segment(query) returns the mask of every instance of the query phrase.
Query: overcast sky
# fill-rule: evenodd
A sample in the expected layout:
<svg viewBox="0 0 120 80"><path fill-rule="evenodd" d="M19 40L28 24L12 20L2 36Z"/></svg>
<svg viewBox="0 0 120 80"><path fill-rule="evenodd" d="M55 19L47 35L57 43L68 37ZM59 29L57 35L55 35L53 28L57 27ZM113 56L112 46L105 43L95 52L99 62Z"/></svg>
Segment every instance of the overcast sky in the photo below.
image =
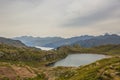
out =
<svg viewBox="0 0 120 80"><path fill-rule="evenodd" d="M89 34L90 35L99 35L107 32L109 33L113 33L120 34L120 0L0 0L0 36L9 37L22 36L27 35L43 37L50 36L58 36L67 37L83 35Z"/></svg>

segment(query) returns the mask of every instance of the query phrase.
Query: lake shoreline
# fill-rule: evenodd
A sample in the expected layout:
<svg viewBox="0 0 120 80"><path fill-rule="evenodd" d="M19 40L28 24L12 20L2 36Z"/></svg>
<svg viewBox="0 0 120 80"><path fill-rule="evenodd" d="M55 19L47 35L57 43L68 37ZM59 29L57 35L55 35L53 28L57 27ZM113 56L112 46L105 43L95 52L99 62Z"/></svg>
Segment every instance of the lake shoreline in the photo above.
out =
<svg viewBox="0 0 120 80"><path fill-rule="evenodd" d="M77 55L76 57L81 56L81 55L84 56L84 55L87 55L88 59L92 59L93 61L90 61L90 63L87 62L87 64L86 63L83 63L82 65L86 65L105 58L110 58L109 57L103 54L92 54L92 53L76 53L77 54L73 53L73 54L69 54L65 58L53 62L51 62L45 65L46 67L57 67L57 66L55 66L56 63L59 62L67 58L68 56L71 56L71 55ZM75 65L74 66L63 66L63 67L76 67ZM77 67L81 66L81 64L79 65L77 64ZM89 55L91 58L89 58ZM79 59L82 59L82 58L79 58ZM83 57L84 59L85 57ZM98 59L96 57L98 57ZM96 57L93 56L96 56ZM66 62L69 63L69 62ZM76 63L76 62L73 62ZM94 57L94 58L93 58ZM89 60L88 60L89 61ZM79 61L78 61L79 62Z"/></svg>

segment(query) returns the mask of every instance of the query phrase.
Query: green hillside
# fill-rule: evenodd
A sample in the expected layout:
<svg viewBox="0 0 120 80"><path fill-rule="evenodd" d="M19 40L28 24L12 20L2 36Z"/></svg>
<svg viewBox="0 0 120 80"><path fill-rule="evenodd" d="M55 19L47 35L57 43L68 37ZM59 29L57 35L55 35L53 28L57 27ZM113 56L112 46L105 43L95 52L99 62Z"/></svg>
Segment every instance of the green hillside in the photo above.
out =
<svg viewBox="0 0 120 80"><path fill-rule="evenodd" d="M85 48L81 47L78 45L70 46L66 46L60 47L55 50L45 51L36 48L30 47L17 47L4 44L0 44L0 80L120 80L120 45L105 45L89 48ZM80 53L87 53L102 54L109 55L109 58L103 59L88 65L77 67L50 67L49 65L59 60L64 58L69 54L73 53L71 54Z"/></svg>
<svg viewBox="0 0 120 80"><path fill-rule="evenodd" d="M63 46L58 48L58 50L64 51L68 53L95 53L100 54L113 55L120 55L120 44L116 45L111 45L113 44L109 45L103 45L90 48L85 48L78 45L68 46Z"/></svg>
<svg viewBox="0 0 120 80"><path fill-rule="evenodd" d="M96 62L89 65L83 66L76 69L70 69L66 71L64 69L58 73L60 74L58 75L56 80L120 80L120 57L114 57L112 58L104 59Z"/></svg>
<svg viewBox="0 0 120 80"><path fill-rule="evenodd" d="M60 59L65 57L66 55L67 54L57 51L51 51L53 50L49 51L44 51L36 48L28 47L22 47L20 48L4 44L0 44L0 61L15 63L20 63L18 62L22 63L21 62L28 65L36 67L39 66L43 65L44 66L49 63L55 62L56 61Z"/></svg>

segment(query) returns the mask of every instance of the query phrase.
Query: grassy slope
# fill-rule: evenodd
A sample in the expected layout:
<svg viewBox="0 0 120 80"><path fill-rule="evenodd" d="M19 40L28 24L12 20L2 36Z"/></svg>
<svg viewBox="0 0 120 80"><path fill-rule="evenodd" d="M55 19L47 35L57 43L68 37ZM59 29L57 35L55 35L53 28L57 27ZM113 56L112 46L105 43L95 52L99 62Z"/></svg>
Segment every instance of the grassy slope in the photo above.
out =
<svg viewBox="0 0 120 80"><path fill-rule="evenodd" d="M65 71L64 68L62 73L59 73L59 77L58 75L56 80L120 80L120 57L112 57L114 58L105 59L98 61L89 65L83 66L76 69L72 69L67 71Z"/></svg>
<svg viewBox="0 0 120 80"><path fill-rule="evenodd" d="M12 80L17 80L15 79L22 80L49 80L47 79L52 80L120 80L120 57L111 57L113 58L104 59L93 63L89 65L83 66L77 68L71 67L63 67L47 68L41 68L43 67L37 68L30 67L28 66L23 64L19 65L20 64L13 65L15 64L5 63L1 62L0 65L0 79L4 80L8 80L7 78L11 79Z"/></svg>
<svg viewBox="0 0 120 80"><path fill-rule="evenodd" d="M38 67L36 66L46 65L48 63L53 62L60 59L65 57L67 55L64 53L62 53L58 51L43 51L39 49L33 48L27 47L29 48L19 48L11 46L6 45L4 44L0 44L0 61L9 62L16 64L14 63L23 63L31 66Z"/></svg>
<svg viewBox="0 0 120 80"><path fill-rule="evenodd" d="M105 54L115 56L119 56L120 54L120 45L106 45L97 47L89 48L83 48L77 45L71 46L67 46L61 47L56 50L48 51L43 51L38 49L32 48L19 48L2 44L0 46L0 64L6 63L8 65L0 65L0 71L4 72L5 71L10 70L10 71L12 75L13 74L14 74L15 80L19 77L19 78L23 78L20 73L19 75L18 73L20 72L14 71L22 67L21 70L26 70L25 72L31 73L29 74L31 75L35 75L33 79L32 76L26 77L24 77L25 80L48 80L46 79L53 80L119 80L120 76L120 57L113 57L108 59L104 59L92 64L85 66L84 66L77 68L55 67L57 68L45 67L42 66L48 63L53 62L60 59L65 57L68 53L94 53ZM0 78L7 80L5 77L9 77L10 76L6 75L8 73L0 73ZM33 73L32 73L25 67L28 66L31 71L31 68ZM6 66L5 70L2 69ZM12 71L13 69L13 72L11 72ZM14 64L14 68L13 66ZM16 75L17 73L18 75ZM11 76L10 77L11 79ZM28 79L25 79L26 78Z"/></svg>
<svg viewBox="0 0 120 80"><path fill-rule="evenodd" d="M120 55L120 44L118 45L104 45L90 48L85 48L78 46L80 45L69 46L65 46L58 48L58 50L65 51L68 53L95 53L100 54L113 55Z"/></svg>

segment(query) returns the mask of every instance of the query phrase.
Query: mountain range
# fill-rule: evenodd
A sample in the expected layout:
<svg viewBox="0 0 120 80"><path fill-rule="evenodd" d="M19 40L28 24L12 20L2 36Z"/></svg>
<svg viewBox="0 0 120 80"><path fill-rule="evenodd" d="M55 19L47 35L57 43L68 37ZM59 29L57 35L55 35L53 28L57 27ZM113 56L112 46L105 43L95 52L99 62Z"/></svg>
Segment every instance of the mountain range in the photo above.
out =
<svg viewBox="0 0 120 80"><path fill-rule="evenodd" d="M16 47L26 47L26 45L20 41L18 40L9 39L9 38L0 37L0 44L4 44Z"/></svg>
<svg viewBox="0 0 120 80"><path fill-rule="evenodd" d="M50 43L53 43L59 41L64 40L64 38L58 37L47 37L43 38L39 37L25 36L20 36L22 37L16 37L12 39L17 40L19 40L28 46L40 46L44 47L46 45Z"/></svg>
<svg viewBox="0 0 120 80"><path fill-rule="evenodd" d="M92 47L101 45L112 44L120 44L120 36L116 34L110 34L106 33L106 34L98 36L88 36L90 35L79 36L68 38L54 37L44 37L46 38L37 37L28 36L16 37L12 39L19 40L28 46L35 46L50 47L55 48L66 45L73 45L78 44L83 47Z"/></svg>
<svg viewBox="0 0 120 80"><path fill-rule="evenodd" d="M106 35L97 36L90 39L83 40L75 42L74 44L78 44L82 46L83 47L91 47L103 45L112 44L120 44L120 36L115 34L110 35L108 34L104 34Z"/></svg>

